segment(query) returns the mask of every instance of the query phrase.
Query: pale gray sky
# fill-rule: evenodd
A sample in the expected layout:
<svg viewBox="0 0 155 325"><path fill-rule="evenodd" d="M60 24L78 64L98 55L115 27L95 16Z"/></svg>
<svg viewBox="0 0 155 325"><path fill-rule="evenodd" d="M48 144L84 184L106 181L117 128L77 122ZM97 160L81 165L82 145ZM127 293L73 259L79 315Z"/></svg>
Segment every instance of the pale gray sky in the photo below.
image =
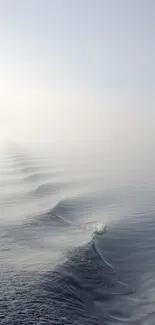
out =
<svg viewBox="0 0 155 325"><path fill-rule="evenodd" d="M155 0L4 0L0 0L0 137L2 141L6 138L14 139L40 141L52 141L61 146L75 146L88 148L95 147L102 148L104 152L128 151L135 151L146 152L154 143L154 115L155 94L154 90L155 80L155 44L154 40L155 20Z"/></svg>

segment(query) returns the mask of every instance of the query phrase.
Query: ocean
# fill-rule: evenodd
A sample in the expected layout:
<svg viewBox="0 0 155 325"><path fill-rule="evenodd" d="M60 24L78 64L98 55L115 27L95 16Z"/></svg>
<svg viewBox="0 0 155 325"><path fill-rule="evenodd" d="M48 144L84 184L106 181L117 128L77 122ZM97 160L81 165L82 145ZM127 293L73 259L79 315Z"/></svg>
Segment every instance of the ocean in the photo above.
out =
<svg viewBox="0 0 155 325"><path fill-rule="evenodd" d="M155 325L155 283L154 279L155 271L155 202L154 198L155 188L153 182L137 183L134 179L122 182L119 178L110 177L102 162L99 168L93 168L93 164L75 164L75 159L65 159L49 150L38 149L34 150L11 144L1 150L0 159L0 324L7 325L14 325L21 324L30 325L59 324L63 325L110 324Z"/></svg>

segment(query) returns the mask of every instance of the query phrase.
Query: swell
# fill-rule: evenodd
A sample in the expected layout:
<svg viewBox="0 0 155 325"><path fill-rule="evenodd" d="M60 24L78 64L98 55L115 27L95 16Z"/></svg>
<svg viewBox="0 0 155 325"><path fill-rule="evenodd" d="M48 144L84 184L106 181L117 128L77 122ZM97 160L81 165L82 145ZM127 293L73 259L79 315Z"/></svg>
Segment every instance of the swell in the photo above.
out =
<svg viewBox="0 0 155 325"><path fill-rule="evenodd" d="M102 301L104 307L104 300L111 301L115 296L122 295L126 295L130 293L129 287L119 281L117 276L113 269L109 269L107 265L99 255L94 248L94 242L93 238L90 242L83 246L73 249L68 252L66 262L59 265L52 270L44 270L44 272L39 272L31 273L27 271L18 273L13 271L10 275L11 279L9 277L9 273L7 273L6 278L8 285L5 289L5 283L3 278L3 288L1 296L2 305L0 301L1 309L0 318L4 325L11 324L15 325L17 321L21 324L36 324L40 323L45 324L49 322L53 324L76 324L80 325L93 324L100 324L107 319L106 308L98 308L97 301Z"/></svg>
<svg viewBox="0 0 155 325"><path fill-rule="evenodd" d="M128 324L139 325L154 324L154 303L155 289L154 280L155 264L154 260L155 252L155 226L154 211L152 215L140 214L109 226L107 231L102 223L88 222L84 219L94 213L93 220L96 216L98 211L103 211L103 206L110 206L115 200L114 196L98 192L92 192L87 195L82 195L70 198L59 198L57 204L50 204L50 208L36 214L30 215L24 220L23 224L5 229L1 227L1 246L0 250L1 258L1 268L0 323L5 324L66 324L84 325L89 324ZM27 198L24 193L24 199L29 201L30 197L39 199L37 203L50 192L51 197L63 185L56 186L55 181L46 183L37 184L32 191L27 191ZM28 176L40 173L42 169L38 172L35 166L29 162L24 161L24 156L22 164L15 159L15 170L20 171L24 180L33 181ZM86 229L89 225L93 234L85 246L81 244L82 236L86 236ZM56 259L59 252L64 255L62 259ZM69 250L64 247L64 241L69 243ZM45 264L44 255L49 255ZM33 265L35 271L29 271ZM12 168L10 173L14 173ZM18 202L21 203L21 197ZM79 234L77 237L77 229Z"/></svg>
<svg viewBox="0 0 155 325"><path fill-rule="evenodd" d="M57 179L58 176L62 175L62 171L48 169L44 170L44 168L40 163L18 148L11 145L11 150L9 153L8 157L3 159L4 166L1 166L0 170L1 176L0 182L0 186L3 190L0 196L0 202L4 207L16 205L28 202L30 200L46 198L47 196L51 197L65 188L65 183L62 181ZM51 181L48 180L51 179Z"/></svg>
<svg viewBox="0 0 155 325"><path fill-rule="evenodd" d="M154 261L155 247L155 223L154 216L144 217L130 219L111 225L106 229L101 225L93 231L92 239L85 245L77 244L65 252L65 261L56 263L55 258L52 258L52 253L53 241L49 251L49 261L46 266L43 261L40 267L36 263L36 270L31 273L28 266L18 271L20 265L18 261L16 270L12 271L10 275L7 269L5 277L1 282L3 286L0 303L1 309L1 318L4 324L11 324L15 325L17 321L21 324L36 324L40 323L45 324L49 322L53 324L62 324L66 325L71 324L83 325L90 324L146 324L146 320L151 323L154 317L154 306L152 301L155 290L154 281L154 277L155 265ZM54 224L50 228L43 219L37 229L35 227L35 236L38 232L38 238L32 238L33 223L29 228L25 223L22 228L16 229L20 236L18 243L20 250L22 246L21 241L24 240L23 245L29 246L31 250L35 247L35 254L41 256L42 247L41 244L44 240L42 236L43 225L46 225L45 230L45 236L47 236L49 228L51 239L53 239L52 229ZM62 216L55 217L55 224L57 228L56 237L56 249L58 253L60 243L59 242L58 229L60 224L64 224L63 229L65 236L71 236L72 231L74 237L77 225L69 224ZM17 232L14 238L17 246ZM8 238L12 237L9 231ZM47 252L47 246L43 247ZM26 248L23 251L26 256ZM14 246L10 244L11 249Z"/></svg>
<svg viewBox="0 0 155 325"><path fill-rule="evenodd" d="M23 178L22 180L24 183L31 184L33 182L39 182L43 180L48 180L49 178L53 178L52 179L56 177L64 175L63 174L63 172L59 171L56 170L52 172L52 171L49 170L47 173L47 171L43 171L31 173Z"/></svg>

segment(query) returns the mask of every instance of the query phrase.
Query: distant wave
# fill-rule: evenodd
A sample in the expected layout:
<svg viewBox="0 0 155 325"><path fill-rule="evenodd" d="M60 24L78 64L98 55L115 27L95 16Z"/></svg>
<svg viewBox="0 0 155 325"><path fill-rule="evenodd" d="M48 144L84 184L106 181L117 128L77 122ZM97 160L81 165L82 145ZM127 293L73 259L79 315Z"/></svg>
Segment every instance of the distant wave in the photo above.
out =
<svg viewBox="0 0 155 325"><path fill-rule="evenodd" d="M99 209L103 208L103 204L105 206L109 204L109 202L112 202L113 198L109 197L104 197L102 193L100 192L91 192L86 195L80 195L69 198L62 200L59 201L52 210L52 214L57 215L63 216L67 218L71 218L73 220L77 218L80 219L81 216L81 219L83 215L91 213L94 211L99 211Z"/></svg>
<svg viewBox="0 0 155 325"><path fill-rule="evenodd" d="M42 197L49 194L51 195L57 191L61 189L62 185L63 184L55 183L46 183L42 184L36 187L37 188L33 190L28 193L27 195L31 197L32 198L36 197L40 197L40 196Z"/></svg>
<svg viewBox="0 0 155 325"><path fill-rule="evenodd" d="M23 167L22 166L19 170L18 168L18 171L24 174L27 174L38 171L40 168L39 166L27 166Z"/></svg>
<svg viewBox="0 0 155 325"><path fill-rule="evenodd" d="M50 176L51 178L51 173L46 171L37 171L28 175L23 178L21 178L21 181L25 183L31 184L33 182L44 180L49 178Z"/></svg>

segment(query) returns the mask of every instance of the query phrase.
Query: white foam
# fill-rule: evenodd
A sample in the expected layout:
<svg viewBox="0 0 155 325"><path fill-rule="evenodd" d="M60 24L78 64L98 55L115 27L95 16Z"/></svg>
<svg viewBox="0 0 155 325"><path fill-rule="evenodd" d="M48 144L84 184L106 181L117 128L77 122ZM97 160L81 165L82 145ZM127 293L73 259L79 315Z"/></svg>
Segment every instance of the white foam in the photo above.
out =
<svg viewBox="0 0 155 325"><path fill-rule="evenodd" d="M101 223L97 223L97 224L94 231L95 234L102 235L106 232L106 226L105 225Z"/></svg>

